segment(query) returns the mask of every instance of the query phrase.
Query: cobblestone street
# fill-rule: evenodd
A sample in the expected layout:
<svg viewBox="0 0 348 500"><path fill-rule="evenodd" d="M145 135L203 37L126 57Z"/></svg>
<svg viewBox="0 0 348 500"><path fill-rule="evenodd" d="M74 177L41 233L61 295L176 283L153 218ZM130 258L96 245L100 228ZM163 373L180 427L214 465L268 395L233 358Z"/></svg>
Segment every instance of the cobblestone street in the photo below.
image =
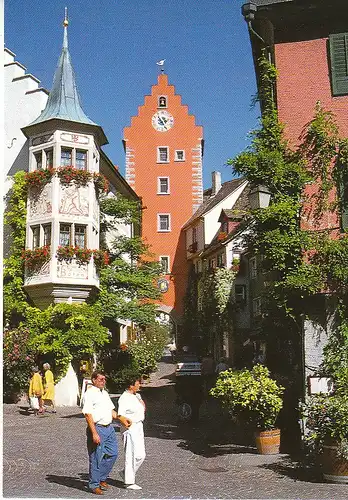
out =
<svg viewBox="0 0 348 500"><path fill-rule="evenodd" d="M150 383L144 387L143 396L147 404L147 419L145 429L147 457L137 476L137 481L144 489L139 492L125 490L117 479L117 471L122 468L123 458L121 434L117 433L120 454L110 480L111 488L105 493L104 498L175 498L312 499L342 500L348 497L347 486L323 483L315 471L301 467L296 461L292 461L288 455L270 456L259 456L253 447L235 438L231 429L232 423L222 416L216 417L219 413L213 402L203 406L199 425L195 427L177 425L175 413L173 379L174 365L166 361L160 364L160 370L152 376ZM20 412L19 405L4 405L4 467L3 480L5 497L60 498L93 498L86 489L88 466L85 438L85 421L78 408L58 408L58 413L36 417Z"/></svg>

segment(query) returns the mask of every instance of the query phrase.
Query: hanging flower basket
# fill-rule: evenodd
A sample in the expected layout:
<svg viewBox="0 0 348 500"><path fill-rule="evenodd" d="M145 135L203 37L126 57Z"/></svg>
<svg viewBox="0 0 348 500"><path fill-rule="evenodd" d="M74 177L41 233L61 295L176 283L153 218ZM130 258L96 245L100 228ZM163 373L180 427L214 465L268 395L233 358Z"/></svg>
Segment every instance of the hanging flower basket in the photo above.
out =
<svg viewBox="0 0 348 500"><path fill-rule="evenodd" d="M62 185L68 185L73 182L78 187L85 186L91 181L93 177L91 173L85 170L81 170L77 169L72 166L61 167L57 170L57 174L59 178Z"/></svg>
<svg viewBox="0 0 348 500"><path fill-rule="evenodd" d="M99 173L94 173L93 176L93 178L96 190L98 194L102 193L103 191L104 193L108 192L109 188L109 183L105 176Z"/></svg>
<svg viewBox="0 0 348 500"><path fill-rule="evenodd" d="M47 168L49 169L41 170L35 170L31 172L26 173L25 176L25 180L27 184L28 187L36 187L41 188L45 185L50 182L56 171L56 170L52 168Z"/></svg>
<svg viewBox="0 0 348 500"><path fill-rule="evenodd" d="M231 268L234 272L238 273L240 269L240 259L234 258L233 259Z"/></svg>
<svg viewBox="0 0 348 500"><path fill-rule="evenodd" d="M218 235L217 239L219 240L217 241L221 241L224 240L227 236L227 232L220 232Z"/></svg>
<svg viewBox="0 0 348 500"><path fill-rule="evenodd" d="M33 250L27 249L28 250L23 250L22 254L22 258L28 271L35 271L41 268L43 264L50 260L50 256L51 254L50 250L50 246L42 246L44 247L39 247Z"/></svg>
<svg viewBox="0 0 348 500"><path fill-rule="evenodd" d="M104 267L108 265L110 261L109 253L103 250L95 249L97 250L93 250L93 259L97 270L99 270Z"/></svg>

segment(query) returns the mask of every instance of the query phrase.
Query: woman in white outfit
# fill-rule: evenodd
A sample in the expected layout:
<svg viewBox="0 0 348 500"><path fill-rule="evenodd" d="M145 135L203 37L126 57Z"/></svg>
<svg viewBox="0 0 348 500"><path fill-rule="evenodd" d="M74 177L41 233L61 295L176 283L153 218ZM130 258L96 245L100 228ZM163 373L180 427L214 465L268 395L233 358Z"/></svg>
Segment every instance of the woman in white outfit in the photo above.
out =
<svg viewBox="0 0 348 500"><path fill-rule="evenodd" d="M138 490L143 489L135 483L135 475L145 458L145 446L143 426L143 421L145 417L145 404L138 392L141 385L141 379L137 377L129 378L128 387L123 393L119 399L118 404L118 414L126 417L132 421L131 425L123 434L125 457L125 467L122 475L127 489Z"/></svg>

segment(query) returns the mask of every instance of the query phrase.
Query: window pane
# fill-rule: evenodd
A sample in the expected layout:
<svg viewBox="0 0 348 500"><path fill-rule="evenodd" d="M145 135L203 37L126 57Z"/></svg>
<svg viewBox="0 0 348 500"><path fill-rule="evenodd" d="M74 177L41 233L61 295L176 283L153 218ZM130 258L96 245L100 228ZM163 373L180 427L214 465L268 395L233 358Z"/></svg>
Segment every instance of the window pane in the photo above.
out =
<svg viewBox="0 0 348 500"><path fill-rule="evenodd" d="M192 230L192 241L193 243L197 242L197 229L194 227Z"/></svg>
<svg viewBox="0 0 348 500"><path fill-rule="evenodd" d="M167 193L168 191L168 179L166 178L160 178L160 192L163 193Z"/></svg>
<svg viewBox="0 0 348 500"><path fill-rule="evenodd" d="M34 154L36 163L36 169L42 169L42 152L40 152L42 151L38 152Z"/></svg>
<svg viewBox="0 0 348 500"><path fill-rule="evenodd" d="M75 246L81 247L84 248L86 247L86 226L77 226L76 224L75 229Z"/></svg>
<svg viewBox="0 0 348 500"><path fill-rule="evenodd" d="M184 151L182 150L177 150L176 153L176 159L179 160L184 160Z"/></svg>
<svg viewBox="0 0 348 500"><path fill-rule="evenodd" d="M59 245L64 246L68 246L71 244L70 240L71 230L71 226L66 224L61 224L60 226Z"/></svg>
<svg viewBox="0 0 348 500"><path fill-rule="evenodd" d="M62 147L61 154L61 166L71 166L72 164L72 150L70 149L63 149Z"/></svg>
<svg viewBox="0 0 348 500"><path fill-rule="evenodd" d="M40 227L38 226L34 226L36 227L32 227L32 231L33 241L32 248L34 249L39 247L40 245Z"/></svg>
<svg viewBox="0 0 348 500"><path fill-rule="evenodd" d="M160 262L162 267L162 271L164 274L168 274L169 270L169 258L165 256L164 256L160 258Z"/></svg>
<svg viewBox="0 0 348 500"><path fill-rule="evenodd" d="M159 105L159 107L167 107L167 100L165 96L160 96L158 101Z"/></svg>
<svg viewBox="0 0 348 500"><path fill-rule="evenodd" d="M160 230L169 230L169 216L167 215L161 215L159 216L160 222Z"/></svg>
<svg viewBox="0 0 348 500"><path fill-rule="evenodd" d="M168 160L168 148L164 147L163 148L159 148L159 161L162 162L167 162Z"/></svg>
<svg viewBox="0 0 348 500"><path fill-rule="evenodd" d="M86 170L87 164L87 152L85 151L76 150L76 168L82 170Z"/></svg>
<svg viewBox="0 0 348 500"><path fill-rule="evenodd" d="M52 168L53 166L53 150L51 149L45 151L46 155L46 168Z"/></svg>
<svg viewBox="0 0 348 500"><path fill-rule="evenodd" d="M48 246L51 245L51 224L43 226L44 234L44 246Z"/></svg>

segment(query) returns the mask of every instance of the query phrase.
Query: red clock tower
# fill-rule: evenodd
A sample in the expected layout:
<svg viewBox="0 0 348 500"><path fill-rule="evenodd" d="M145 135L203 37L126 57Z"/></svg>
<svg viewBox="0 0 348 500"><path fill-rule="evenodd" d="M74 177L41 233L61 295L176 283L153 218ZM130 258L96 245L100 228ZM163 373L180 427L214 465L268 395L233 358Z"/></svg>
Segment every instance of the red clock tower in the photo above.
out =
<svg viewBox="0 0 348 500"><path fill-rule="evenodd" d="M142 233L145 240L150 246L150 250L162 264L164 271L164 279L160 284L163 294L163 302L158 309L170 315L176 325L180 325L183 312L183 301L186 289L187 277L186 246L184 236L181 230L185 222L191 217L203 200L202 171L203 141L203 127L195 125L195 117L189 114L187 106L182 104L180 95L176 94L174 86L169 85L167 75L162 72L158 77L158 83L152 87L151 95L146 95L144 103L138 110L138 115L131 117L131 126L124 128L124 144L126 156L126 179L143 201L144 208L142 226Z"/></svg>

